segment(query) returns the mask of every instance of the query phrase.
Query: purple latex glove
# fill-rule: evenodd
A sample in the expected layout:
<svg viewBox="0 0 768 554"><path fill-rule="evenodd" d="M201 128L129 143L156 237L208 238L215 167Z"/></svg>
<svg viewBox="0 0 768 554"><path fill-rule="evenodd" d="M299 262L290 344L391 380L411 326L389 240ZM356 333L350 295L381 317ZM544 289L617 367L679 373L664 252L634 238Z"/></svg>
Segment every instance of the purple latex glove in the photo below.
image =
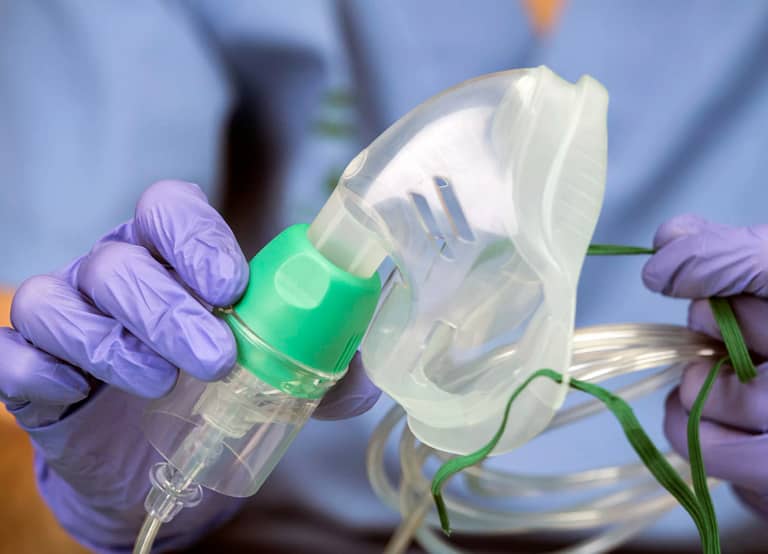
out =
<svg viewBox="0 0 768 554"><path fill-rule="evenodd" d="M57 273L29 278L18 290L13 301L11 317L14 329L0 328L0 398L30 436L36 449L36 473L41 493L65 529L86 546L100 552L129 552L144 515L143 501L148 489L148 468L161 459L144 437L139 424L148 399L163 396L174 386L179 368L207 382L223 377L235 362L236 348L230 329L200 302L221 306L233 303L243 293L248 277L248 265L231 231L196 185L165 180L150 187L140 198L134 219L120 226L96 243L91 252ZM157 548L181 547L232 516L242 502L207 490L201 506L181 512L174 521L162 528ZM355 360L347 377L329 392L316 414L327 419L350 417L369 409L380 395Z"/></svg>
<svg viewBox="0 0 768 554"><path fill-rule="evenodd" d="M712 337L722 339L706 298L712 296L729 296L746 341L756 361L768 359L768 226L734 227L711 223L692 215L684 215L671 220L660 227L653 243L658 252L647 262L643 272L644 283L652 290L671 296L693 299L689 311L689 328ZM768 362L758 366L758 376L748 384L741 384L731 368L726 368L714 385L704 407L700 433L705 466L709 475L731 482L739 496L758 513L768 518L768 414ZM688 414L712 363L695 363L686 368L680 387L671 392L666 405L665 432L675 450L687 457L686 427Z"/></svg>

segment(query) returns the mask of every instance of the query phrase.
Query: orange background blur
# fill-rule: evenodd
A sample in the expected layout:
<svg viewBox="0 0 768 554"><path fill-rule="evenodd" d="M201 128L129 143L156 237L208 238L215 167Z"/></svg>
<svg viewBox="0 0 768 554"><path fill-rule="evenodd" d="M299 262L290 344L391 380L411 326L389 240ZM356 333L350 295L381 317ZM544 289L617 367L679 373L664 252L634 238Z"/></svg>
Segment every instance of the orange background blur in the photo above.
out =
<svg viewBox="0 0 768 554"><path fill-rule="evenodd" d="M0 545L0 554L39 554L46 553L77 554L89 552L73 541L58 525L55 519L39 496L35 485L32 464L32 449L25 433L17 427L13 418L0 404L0 443L2 447L0 457L0 491L3 491L3 500L0 504L0 535L3 539ZM10 306L12 295L10 291L0 289L0 327L9 325Z"/></svg>

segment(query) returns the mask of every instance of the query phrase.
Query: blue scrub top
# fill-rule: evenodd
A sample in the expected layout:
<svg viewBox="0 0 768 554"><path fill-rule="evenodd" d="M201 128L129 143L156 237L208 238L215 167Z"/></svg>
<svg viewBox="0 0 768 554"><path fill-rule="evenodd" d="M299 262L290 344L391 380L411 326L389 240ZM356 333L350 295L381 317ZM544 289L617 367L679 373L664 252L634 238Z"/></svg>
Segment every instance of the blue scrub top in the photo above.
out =
<svg viewBox="0 0 768 554"><path fill-rule="evenodd" d="M96 238L129 216L141 191L155 180L170 177L198 182L216 203L221 197L223 139L234 106L244 105L260 115L280 153L279 190L273 202L282 224L311 220L329 192L326 180L384 128L426 98L462 80L493 71L544 64L571 81L588 72L610 90L608 184L595 241L648 245L658 224L678 213L694 212L725 223L747 225L766 221L768 150L768 3L760 1L607 2L599 0L568 2L552 35L536 36L520 3L504 1L394 0L387 2L281 1L96 2L51 0L3 3L0 16L0 283L16 284L29 275L50 271L89 249ZM250 508L254 518L285 506L325 515L329 525L374 529L394 524L398 518L371 493L364 471L364 449L371 431L389 404L384 400L370 414L344 423L310 422ZM685 322L686 304L645 292L640 281L641 259L592 259L587 261L580 283L577 325L611 322ZM503 461L521 469L561 469L565 450L573 469L634 459L615 423L602 416L578 427L578 435L543 437ZM714 495L726 549L742 552L765 550L763 526L721 486ZM636 540L643 549L697 547L697 534L688 516L679 508ZM637 402L638 415L661 443L662 394ZM278 527L254 526L251 532L283 544ZM296 478L309 458L319 480ZM331 122L356 133L323 132ZM351 106L337 91L353 91L357 102ZM567 446L578 437L580 450Z"/></svg>

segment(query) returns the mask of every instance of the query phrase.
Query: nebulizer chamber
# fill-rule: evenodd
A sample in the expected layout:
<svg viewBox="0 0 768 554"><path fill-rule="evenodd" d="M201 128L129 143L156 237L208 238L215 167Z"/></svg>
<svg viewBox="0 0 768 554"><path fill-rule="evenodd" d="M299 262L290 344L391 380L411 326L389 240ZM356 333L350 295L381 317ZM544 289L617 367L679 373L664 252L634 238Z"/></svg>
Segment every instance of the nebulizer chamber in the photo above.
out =
<svg viewBox="0 0 768 554"><path fill-rule="evenodd" d="M223 494L238 497L250 496L256 492L319 402L321 396L311 397L294 396L265 382L238 362L228 376L219 382L208 384L186 375L181 375L172 393L152 408L145 417L145 428L148 439L178 471L195 482ZM282 361L287 367L310 380L317 379L320 388L328 388L335 380L317 378L310 369L284 357L267 345L246 326L231 309L221 315L228 319L238 335L238 342L250 341L255 348L273 351L268 354Z"/></svg>
<svg viewBox="0 0 768 554"><path fill-rule="evenodd" d="M214 310L231 328L237 347L237 361L231 372L221 382L205 383L182 372L171 394L151 405L143 420L147 437L166 461L151 469L152 486L144 504L148 515L134 550L148 553L160 524L168 522L184 507L198 504L204 487L236 498L255 494L328 389L343 376L376 307L380 289L379 275L359 277L334 265L315 248L307 237L307 225L296 225L283 231L251 260L249 283L243 296L234 307Z"/></svg>
<svg viewBox="0 0 768 554"><path fill-rule="evenodd" d="M428 512L421 464L427 457L470 452L485 444L498 428L507 398L535 370L548 367L565 371L562 383L537 380L514 402L506 430L494 453L508 452L545 430L566 396L569 375L594 369L590 378L712 354L712 347L668 328L665 338L674 341L673 355L655 357L649 347L601 335L592 342L575 340L578 355L573 359L576 284L600 210L605 179L607 94L601 85L587 76L571 85L544 67L493 74L470 81L434 97L395 123L349 164L329 200L310 227L290 227L252 260L250 288L238 305L217 312L231 327L238 343L238 362L228 377L218 383L203 383L183 373L171 394L153 405L146 415L146 436L168 462L153 471L144 540L157 531L156 521L167 521L183 506L198 503L200 485L230 496L254 495L325 393L341 376L364 334L361 351L368 376L399 404L373 436L369 458L369 476L382 499L400 509L424 545L441 551L449 548L419 525ZM383 472L383 444L402 413L408 418L401 458L405 478L399 493ZM458 529L499 532L498 517L453 503ZM395 264L380 296L377 272L386 257Z"/></svg>

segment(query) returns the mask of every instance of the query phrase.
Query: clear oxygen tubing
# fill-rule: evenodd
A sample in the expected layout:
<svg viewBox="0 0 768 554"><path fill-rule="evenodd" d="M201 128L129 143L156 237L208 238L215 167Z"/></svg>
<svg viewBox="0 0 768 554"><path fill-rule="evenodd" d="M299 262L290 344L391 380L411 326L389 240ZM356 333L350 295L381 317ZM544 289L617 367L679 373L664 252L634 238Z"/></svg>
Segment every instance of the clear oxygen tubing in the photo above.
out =
<svg viewBox="0 0 768 554"><path fill-rule="evenodd" d="M201 459L195 468L188 472L179 471L167 462L161 462L154 465L150 471L150 479L152 486L145 500L145 509L147 514L134 544L133 554L149 554L152 550L155 539L162 524L171 521L180 510L186 507L196 507L202 499L202 487L194 482L197 473L203 469L205 461Z"/></svg>
<svg viewBox="0 0 768 554"><path fill-rule="evenodd" d="M469 468L462 473L463 489L460 494L449 485L444 492L454 531L468 535L512 535L525 533L592 532L591 536L556 553L561 554L580 554L606 552L634 536L675 506L677 501L657 483L641 461L563 474L529 475L480 465ZM654 324L613 324L578 329L574 336L572 364L568 371L571 377L591 382L600 382L614 377L656 368L662 368L613 391L628 401L658 390L679 380L683 366L692 361L718 358L724 354L722 345L679 326ZM384 467L385 447L400 425L404 416L403 409L396 405L388 412L372 435L367 454L368 476L374 490L381 500L402 513L402 521L385 551L391 554L404 551L414 537L430 553L458 553L463 551L448 542L441 531L430 493L431 475L438 463L451 457L418 442L405 425L399 439L400 477L390 475ZM494 506L494 500L513 497L552 500L569 493L585 493L589 498L568 502L553 509L531 511ZM577 422L604 409L604 405L595 399L559 411L545 432ZM666 458L690 483L687 462L669 451ZM513 355L512 348L497 352L498 357Z"/></svg>
<svg viewBox="0 0 768 554"><path fill-rule="evenodd" d="M133 554L149 554L151 551L156 537L162 523L158 518L147 515L140 530L133 550Z"/></svg>

